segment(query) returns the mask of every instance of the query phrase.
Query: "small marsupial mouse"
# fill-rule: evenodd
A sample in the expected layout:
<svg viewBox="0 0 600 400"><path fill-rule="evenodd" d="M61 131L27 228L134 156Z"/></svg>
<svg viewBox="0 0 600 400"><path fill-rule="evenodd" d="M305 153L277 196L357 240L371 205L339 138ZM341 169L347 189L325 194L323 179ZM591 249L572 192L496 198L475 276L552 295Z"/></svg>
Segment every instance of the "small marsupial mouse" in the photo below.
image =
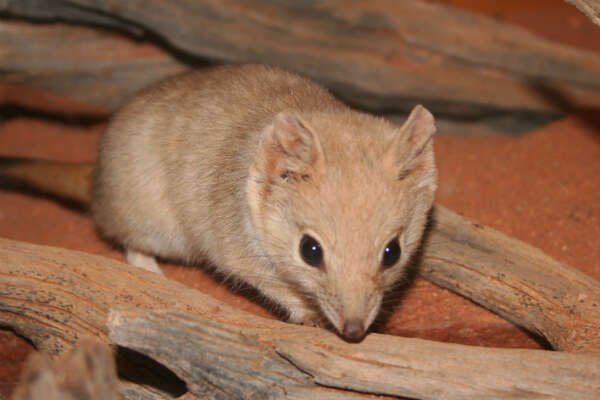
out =
<svg viewBox="0 0 600 400"><path fill-rule="evenodd" d="M101 139L92 188L92 214L101 232L125 247L129 264L160 272L154 256L191 263L210 261L221 273L246 282L287 311L291 322L311 324L324 318L348 341L362 338L380 310L383 295L404 275L408 261L419 246L436 188L437 175L433 150L434 118L425 108L416 105L402 128L381 118L348 108L318 84L290 72L263 65L237 65L198 70L170 78L141 93L114 116Z"/></svg>

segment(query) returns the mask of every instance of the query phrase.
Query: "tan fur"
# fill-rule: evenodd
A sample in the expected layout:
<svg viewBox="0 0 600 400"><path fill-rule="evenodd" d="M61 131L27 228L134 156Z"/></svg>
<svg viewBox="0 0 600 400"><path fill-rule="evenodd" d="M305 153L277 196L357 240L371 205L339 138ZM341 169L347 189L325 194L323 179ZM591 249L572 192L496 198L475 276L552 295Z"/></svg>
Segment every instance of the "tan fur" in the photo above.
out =
<svg viewBox="0 0 600 400"><path fill-rule="evenodd" d="M437 183L431 136L435 129L431 114L418 105L402 129L380 118L349 109L317 84L296 75L264 65L224 66L189 73L168 80L144 92L114 117L100 143L99 159L94 179L92 210L100 230L133 252L196 263L207 259L224 273L245 281L288 310L292 322L306 322L324 315L343 336L349 323L360 327L361 336L378 313L383 293L403 275L404 267L419 244ZM300 238L307 233L319 241L325 255L322 269L305 264L299 253ZM402 256L398 265L383 271L381 261L384 248L396 235L400 238Z"/></svg>

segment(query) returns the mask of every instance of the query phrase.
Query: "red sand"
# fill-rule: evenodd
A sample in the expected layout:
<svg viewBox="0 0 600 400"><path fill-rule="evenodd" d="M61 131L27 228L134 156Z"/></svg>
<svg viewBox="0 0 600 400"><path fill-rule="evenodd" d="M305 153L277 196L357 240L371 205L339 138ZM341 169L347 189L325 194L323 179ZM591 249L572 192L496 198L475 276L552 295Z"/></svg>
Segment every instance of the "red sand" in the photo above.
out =
<svg viewBox="0 0 600 400"><path fill-rule="evenodd" d="M553 257L600 280L600 118L590 121L574 115L520 138L505 137L441 136L436 138L436 154L440 175L438 202L459 213L538 247ZM417 278L382 330L388 333L478 345L539 348L538 343L516 327L467 300ZM86 251L123 260L123 255L97 237L90 217L43 198L35 198L0 190L0 236L25 241ZM86 129L31 119L16 119L0 125L0 154L77 161L92 160L102 125ZM504 2L452 0L453 5L472 7L525 26L547 37L599 51L598 30L573 8L558 0L545 2L542 13L527 2L509 1ZM165 266L167 275L249 311L268 316L264 309L214 282L198 269L175 266ZM0 332L0 395L7 397L30 346L9 332Z"/></svg>
<svg viewBox="0 0 600 400"><path fill-rule="evenodd" d="M438 202L468 217L539 247L550 255L600 280L600 196L598 176L600 172L600 124L595 127L574 117L570 117L521 138L504 137L440 136L436 140L436 152L440 175ZM521 347L539 347L538 343L514 326L469 301L422 280L417 280L382 330L387 333L486 346ZM92 252L123 260L123 255L98 238L90 217L43 198L33 198L18 193L0 192L0 236L19 240ZM2 154L72 160L90 160L102 127L83 129L26 119L17 119L0 126L0 148ZM261 307L233 294L210 279L199 269L174 266L166 266L168 275L234 305L262 315L268 315ZM14 355L7 358L0 353L0 359L14 370ZM12 351L0 344L0 348L10 355ZM5 335L0 340L13 341Z"/></svg>

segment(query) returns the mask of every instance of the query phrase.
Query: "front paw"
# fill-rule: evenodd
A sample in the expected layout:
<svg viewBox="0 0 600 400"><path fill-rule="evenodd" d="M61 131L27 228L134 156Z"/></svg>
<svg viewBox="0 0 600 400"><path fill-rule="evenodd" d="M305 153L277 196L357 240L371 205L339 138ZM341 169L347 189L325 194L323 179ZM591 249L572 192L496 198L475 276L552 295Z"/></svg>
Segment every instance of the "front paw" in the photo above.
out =
<svg viewBox="0 0 600 400"><path fill-rule="evenodd" d="M287 309L288 313L288 322L308 326L319 327L323 327L327 326L327 322L324 318L319 312L304 305L295 304L292 306L288 305Z"/></svg>
<svg viewBox="0 0 600 400"><path fill-rule="evenodd" d="M326 326L326 322L318 313L312 312L311 313L307 313L304 315L302 317L298 322L300 325L316 327L324 327Z"/></svg>

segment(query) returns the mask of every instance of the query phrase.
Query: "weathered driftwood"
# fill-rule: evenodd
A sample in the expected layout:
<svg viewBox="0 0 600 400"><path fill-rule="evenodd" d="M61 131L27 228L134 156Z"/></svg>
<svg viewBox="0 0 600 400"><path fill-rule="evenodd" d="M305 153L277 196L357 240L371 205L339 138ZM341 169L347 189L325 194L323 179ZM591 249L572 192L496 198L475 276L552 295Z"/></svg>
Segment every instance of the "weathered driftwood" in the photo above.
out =
<svg viewBox="0 0 600 400"><path fill-rule="evenodd" d="M440 206L435 206L432 221L433 225L425 241L422 264L419 271L426 279L463 295L530 331L545 337L554 348L566 351L589 350L600 351L600 282L551 258L535 247L509 237L497 231L470 221Z"/></svg>
<svg viewBox="0 0 600 400"><path fill-rule="evenodd" d="M571 353L527 350L488 349L371 334L360 344L347 344L330 331L293 325L250 315L176 282L105 258L77 252L0 239L0 321L31 340L39 348L56 354L68 349L82 336L91 336L135 350L165 365L187 384L189 398L235 398L239 396L306 398L358 398L362 392L429 399L438 398L597 398L600 379L600 315L600 285L596 281L557 263L537 250L499 233L472 223L438 206L434 214L435 223L422 251L425 275L497 310L510 319L543 335L559 349L596 351ZM149 389L128 384L128 398L145 398Z"/></svg>
<svg viewBox="0 0 600 400"><path fill-rule="evenodd" d="M343 99L351 104L381 112L407 111L416 102L422 102L435 113L474 117L526 113L546 116L560 112L562 107L570 102L600 105L600 55L552 43L517 27L482 16L424 1L404 2L385 0L358 3L340 0L323 3L263 0L146 1L141 8L138 3L115 0L23 0L0 2L0 12L13 16L47 20L60 20L104 26L139 35L147 33L181 53L219 62L262 62L281 66L299 72L327 85ZM114 108L150 78L173 70L171 62L161 58L154 67L148 60L140 64L126 60L125 65L102 56L96 65L91 57L80 66L79 58L59 58L62 71L48 74L45 64L56 58L54 38L49 37L32 47L21 46L5 61L11 80L42 86L65 93L70 91L83 100ZM74 35L66 42L70 45L87 44L81 55L90 54L89 34L82 40ZM78 82L84 78L90 90L81 90ZM116 72L110 75L96 69L105 69ZM32 56L31 47L40 53L39 57ZM28 40L23 37L11 40L17 43ZM94 73L97 79L87 80ZM140 75L131 74L136 68Z"/></svg>
<svg viewBox="0 0 600 400"><path fill-rule="evenodd" d="M27 361L20 382L11 399L16 400L76 400L81 399L90 400L145 399L150 400L165 399L170 398L167 394L155 388L118 380L115 358L113 352L109 346L96 339L84 337L70 350L53 359L49 358L47 353L43 352L33 353ZM187 395L177 398L181 400L190 400L198 398L188 392Z"/></svg>
<svg viewBox="0 0 600 400"><path fill-rule="evenodd" d="M185 314L167 312L158 314L133 310L113 313L110 322L110 338L119 344L143 353L167 366L188 384L188 388L197 394L217 391L224 398L338 398L340 392L328 397L327 392L314 384L361 393L373 393L422 399L434 399L579 398L597 398L600 379L600 353L574 353L525 350L491 349L372 334L359 344L345 343L325 331L311 332L312 328L300 327L294 331L277 329L275 324L271 327L257 327L249 320L216 322L211 318L193 318Z"/></svg>
<svg viewBox="0 0 600 400"><path fill-rule="evenodd" d="M140 90L167 76L183 71L186 67L168 54L153 47L127 40L122 36L104 30L60 24L34 24L13 20L0 21L0 47L2 51L2 69L0 79L3 83L13 83L44 89L58 95L69 97L99 109L93 111L107 113L115 110Z"/></svg>
<svg viewBox="0 0 600 400"><path fill-rule="evenodd" d="M596 24L600 26L600 1L596 0L564 0L574 5L589 18Z"/></svg>

